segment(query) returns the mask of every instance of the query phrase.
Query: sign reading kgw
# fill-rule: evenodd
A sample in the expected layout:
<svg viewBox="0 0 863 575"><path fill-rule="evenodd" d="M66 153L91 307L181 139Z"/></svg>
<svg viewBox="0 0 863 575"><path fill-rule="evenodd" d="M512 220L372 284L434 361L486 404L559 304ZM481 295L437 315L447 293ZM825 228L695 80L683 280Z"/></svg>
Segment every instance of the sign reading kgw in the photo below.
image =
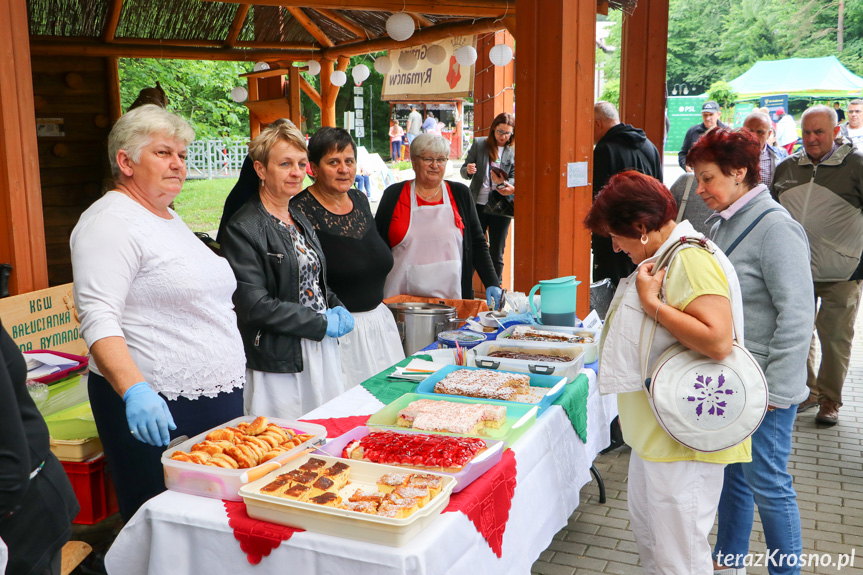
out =
<svg viewBox="0 0 863 575"><path fill-rule="evenodd" d="M28 351L36 349L49 349L76 354L83 354L87 352L86 344L80 334L80 325L74 303L72 291L74 285L70 283L38 291L0 299L0 318L4 327L22 351Z"/></svg>
<svg viewBox="0 0 863 575"><path fill-rule="evenodd" d="M425 56L429 45L425 44L401 50L390 50L388 55L393 66L390 72L385 75L382 93L382 100L426 99L431 100L450 100L472 96L474 76L474 66L463 67L455 60L454 52L465 45L475 46L475 36L460 36L445 39L439 43L447 52L444 62L438 65L431 64ZM411 52L417 58L416 66L410 70L402 69L399 64L399 57L406 52Z"/></svg>

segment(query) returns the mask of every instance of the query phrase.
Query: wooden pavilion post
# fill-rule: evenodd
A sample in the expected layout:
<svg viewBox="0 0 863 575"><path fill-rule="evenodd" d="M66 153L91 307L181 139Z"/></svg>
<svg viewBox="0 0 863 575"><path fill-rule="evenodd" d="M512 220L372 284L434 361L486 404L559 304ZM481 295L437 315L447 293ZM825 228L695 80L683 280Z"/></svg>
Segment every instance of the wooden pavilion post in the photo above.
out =
<svg viewBox="0 0 863 575"><path fill-rule="evenodd" d="M291 66L288 71L288 97L290 109L290 120L299 128L301 124L302 115L301 111L300 84L300 72L299 67Z"/></svg>
<svg viewBox="0 0 863 575"><path fill-rule="evenodd" d="M623 15L620 94L620 112L622 121L644 130L647 136L662 154L665 129L667 46L669 0L640 0L632 16Z"/></svg>
<svg viewBox="0 0 863 575"><path fill-rule="evenodd" d="M0 3L0 21L5 22L6 33L0 35L0 55L4 62L0 69L0 263L10 263L14 268L9 283L10 294L18 294L48 288L48 277L36 131L33 86L28 30L27 0L10 0Z"/></svg>
<svg viewBox="0 0 863 575"><path fill-rule="evenodd" d="M479 37L477 43L478 58L475 65L474 96L474 136L487 136L488 129L492 121L498 114L506 112L514 113L514 92L512 88L514 82L515 66L514 61L503 67L494 66L489 59L489 49L498 44L505 44L514 49L514 36L508 32L504 30Z"/></svg>
<svg viewBox="0 0 863 575"><path fill-rule="evenodd" d="M539 280L574 274L582 284L578 291L577 314L583 318L589 309L590 255L591 236L581 223L591 206L592 192L590 182L593 140L593 106L596 4L592 2L574 2L570 0L516 0L516 10L520 19L517 26L518 54L516 61L516 84L519 90L518 109L529 111L519 116L516 157L516 205L515 288L526 293ZM580 176L571 188L567 186L568 166Z"/></svg>
<svg viewBox="0 0 863 575"><path fill-rule="evenodd" d="M336 127L335 108L335 102L338 91L338 87L334 86L331 81L331 77L334 70L334 62L327 59L320 60L321 67L320 76L321 112L321 127L327 126ZM335 95L330 96L333 91Z"/></svg>

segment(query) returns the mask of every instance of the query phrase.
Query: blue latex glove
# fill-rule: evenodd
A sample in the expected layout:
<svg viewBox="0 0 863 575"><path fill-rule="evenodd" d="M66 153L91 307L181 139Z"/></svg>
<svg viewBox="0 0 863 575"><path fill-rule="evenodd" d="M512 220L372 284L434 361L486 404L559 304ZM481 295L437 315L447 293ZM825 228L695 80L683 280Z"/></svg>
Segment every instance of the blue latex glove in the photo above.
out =
<svg viewBox="0 0 863 575"><path fill-rule="evenodd" d="M337 312L340 318L340 330L339 337L343 336L349 333L354 329L355 321L353 317L347 309L342 306L338 306L332 310Z"/></svg>
<svg viewBox="0 0 863 575"><path fill-rule="evenodd" d="M324 313L327 321L326 336L337 338L341 335L340 332L341 315L334 309L329 309Z"/></svg>
<svg viewBox="0 0 863 575"><path fill-rule="evenodd" d="M492 286L486 288L487 305L492 311L497 310L502 296L502 291L500 287L496 287Z"/></svg>
<svg viewBox="0 0 863 575"><path fill-rule="evenodd" d="M173 430L177 429L169 409L164 399L157 394L146 382L140 382L127 389L123 397L126 408L126 416L131 432L136 439L154 446L167 446L170 441L169 429Z"/></svg>

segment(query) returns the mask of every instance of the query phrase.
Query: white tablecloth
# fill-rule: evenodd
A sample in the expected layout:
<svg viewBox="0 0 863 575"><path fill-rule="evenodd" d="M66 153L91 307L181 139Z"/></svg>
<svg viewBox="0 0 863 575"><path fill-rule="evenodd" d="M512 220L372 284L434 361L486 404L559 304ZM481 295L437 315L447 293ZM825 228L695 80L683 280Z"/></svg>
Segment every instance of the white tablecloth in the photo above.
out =
<svg viewBox="0 0 863 575"><path fill-rule="evenodd" d="M444 513L405 547L396 548L308 532L298 533L278 547L258 565L251 565L234 537L222 501L168 491L147 502L122 530L106 557L107 571L113 575L165 574L240 575L245 573L372 574L440 575L445 573L496 574L510 573L525 574L579 505L579 489L591 479L589 469L596 454L609 444L609 423L616 413L614 397L599 397L593 371L585 370L590 378L587 444L580 441L561 406L551 406L513 446L517 467L517 484L504 537L502 558L496 556L468 518L460 512ZM383 405L360 385L305 416L304 420L372 414Z"/></svg>

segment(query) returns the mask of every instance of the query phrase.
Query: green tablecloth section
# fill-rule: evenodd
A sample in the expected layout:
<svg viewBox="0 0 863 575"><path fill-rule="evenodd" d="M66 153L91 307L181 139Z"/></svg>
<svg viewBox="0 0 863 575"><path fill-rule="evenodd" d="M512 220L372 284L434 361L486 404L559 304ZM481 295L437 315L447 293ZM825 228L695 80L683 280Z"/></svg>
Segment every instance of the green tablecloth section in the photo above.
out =
<svg viewBox="0 0 863 575"><path fill-rule="evenodd" d="M581 374L570 384L565 386L562 394L553 404L561 406L567 414L577 434L582 441L586 443L587 433L587 401L589 389L589 381L587 375ZM420 355L409 357L363 382L361 385L386 406L406 393L412 393L416 391L417 383L395 379L388 379L388 376L394 372L396 367L405 367L412 359L419 358L431 361L432 357L425 355Z"/></svg>

